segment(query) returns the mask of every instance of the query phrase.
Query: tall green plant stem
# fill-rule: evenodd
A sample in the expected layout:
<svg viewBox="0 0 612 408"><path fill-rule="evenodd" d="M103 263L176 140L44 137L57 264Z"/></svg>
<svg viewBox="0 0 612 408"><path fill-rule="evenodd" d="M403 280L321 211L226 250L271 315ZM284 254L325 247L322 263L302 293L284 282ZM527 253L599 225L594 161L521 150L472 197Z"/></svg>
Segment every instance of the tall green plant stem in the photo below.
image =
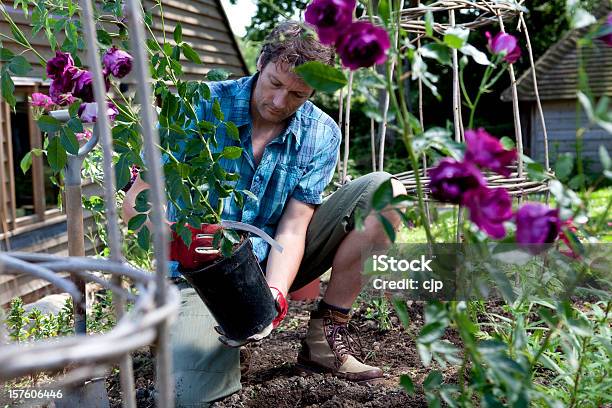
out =
<svg viewBox="0 0 612 408"><path fill-rule="evenodd" d="M396 80L398 85L399 97L399 103L393 87L393 81L392 62L388 60L386 64L387 76L387 89L398 115L402 129L402 138L408 153L411 164L414 170L417 192L419 212L420 218L425 230L428 243L433 245L434 241L425 209L423 190L419 172L419 164L412 145L413 134L410 122L410 114L407 108L402 77L403 74L402 69L401 58L398 58L396 69ZM399 30L401 14L397 12L396 26L394 30ZM393 48L399 56L399 51L397 47L397 43L393 43Z"/></svg>

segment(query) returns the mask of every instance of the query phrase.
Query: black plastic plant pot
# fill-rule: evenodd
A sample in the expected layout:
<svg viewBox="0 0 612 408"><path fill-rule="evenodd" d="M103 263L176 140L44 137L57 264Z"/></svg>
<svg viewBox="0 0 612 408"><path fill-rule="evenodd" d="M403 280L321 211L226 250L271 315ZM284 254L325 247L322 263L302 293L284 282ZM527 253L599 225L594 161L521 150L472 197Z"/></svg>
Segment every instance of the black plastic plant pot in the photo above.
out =
<svg viewBox="0 0 612 408"><path fill-rule="evenodd" d="M186 270L179 267L179 271L196 291L207 306L218 323L229 338L240 340L244 339L261 331L271 323L277 314L274 300L257 259L252 250L251 240L245 238L232 256L217 261L200 269L192 270Z"/></svg>

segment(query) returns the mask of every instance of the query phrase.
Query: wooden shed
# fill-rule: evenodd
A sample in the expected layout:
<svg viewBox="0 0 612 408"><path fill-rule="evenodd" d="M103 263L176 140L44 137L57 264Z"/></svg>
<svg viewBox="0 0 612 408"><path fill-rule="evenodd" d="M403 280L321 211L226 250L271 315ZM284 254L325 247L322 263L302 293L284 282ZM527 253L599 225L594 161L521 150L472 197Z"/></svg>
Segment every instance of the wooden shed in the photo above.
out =
<svg viewBox="0 0 612 408"><path fill-rule="evenodd" d="M66 216L58 208L58 189L50 181L51 171L42 157L32 156L32 168L24 175L20 168L20 163L25 154L33 148L42 148L43 138L32 117L32 111L28 104L28 96L35 92L48 92L49 81L43 80L44 68L32 53L24 53L33 68L26 77L13 78L15 83L16 108L14 113L5 102L0 100L0 249L52 253L67 255ZM204 65L184 61L184 79L194 80L203 79L208 70L215 68L225 69L234 77L249 75L248 69L231 29L220 0L162 0L166 36L170 38L178 21L182 24L183 41L187 41L200 56ZM41 291L48 292L46 282L0 275L0 306L6 304L12 296L23 296L26 302L36 299ZM153 14L153 33L159 39L164 38L159 10L151 0L144 0L144 8ZM45 59L55 55L42 32L28 39ZM26 34L31 32L29 19L25 17L23 11L6 5L6 9L14 20ZM101 194L94 184L84 179L83 194ZM1 45L16 53L23 51L19 45L4 38ZM95 227L90 214L85 213L85 231ZM0 32L9 33L11 29L5 20L0 18ZM94 244L86 239L86 251L92 253ZM127 76L124 81L129 84L131 79ZM57 38L60 45L64 38Z"/></svg>
<svg viewBox="0 0 612 408"><path fill-rule="evenodd" d="M538 87L548 135L550 158L552 166L559 154L568 153L576 154L576 130L589 122L584 110L580 108L580 116L576 116L579 103L576 93L579 89L578 70L580 59L588 77L589 88L597 101L602 96L612 97L612 48L601 41L595 40L592 47L578 47L578 39L584 35L585 30L575 30L568 33L558 42L551 47L536 61L535 65ZM517 80L521 114L521 119L525 150L528 155L543 164L544 160L544 134L536 103L536 99L531 68ZM592 125L584 135L582 157L592 164L588 170L597 171L601 168L598 155L599 146L603 145L612 152L612 135L598 125ZM506 89L502 94L502 100L511 102L511 89Z"/></svg>

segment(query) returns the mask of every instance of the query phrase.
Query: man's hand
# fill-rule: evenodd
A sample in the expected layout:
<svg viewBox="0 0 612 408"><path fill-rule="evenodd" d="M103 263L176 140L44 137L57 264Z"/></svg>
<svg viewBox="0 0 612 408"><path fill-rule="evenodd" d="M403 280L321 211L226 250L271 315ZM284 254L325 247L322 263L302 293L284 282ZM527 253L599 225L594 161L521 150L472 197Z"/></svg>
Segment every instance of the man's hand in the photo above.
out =
<svg viewBox="0 0 612 408"><path fill-rule="evenodd" d="M220 257L220 251L214 248L212 244L215 233L222 228L216 224L202 224L201 228L197 229L187 225L192 234L192 239L191 246L187 247L180 236L176 232L172 231L172 239L170 249L170 259L178 261L181 266L186 269L195 269Z"/></svg>
<svg viewBox="0 0 612 408"><path fill-rule="evenodd" d="M284 295L276 287L270 287L271 292L275 302L275 306L277 311L277 315L272 322L261 331L245 339L232 339L228 337L220 326L215 326L215 330L220 334L219 340L227 346L235 348L236 347L240 347L248 343L259 341L268 336L281 322L286 315L288 310L288 303Z"/></svg>

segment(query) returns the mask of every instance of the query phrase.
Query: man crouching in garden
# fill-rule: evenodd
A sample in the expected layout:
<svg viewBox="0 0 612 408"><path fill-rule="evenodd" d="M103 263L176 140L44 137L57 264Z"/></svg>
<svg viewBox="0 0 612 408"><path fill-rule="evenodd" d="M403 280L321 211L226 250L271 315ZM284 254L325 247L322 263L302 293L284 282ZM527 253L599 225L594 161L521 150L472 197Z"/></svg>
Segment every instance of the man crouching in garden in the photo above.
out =
<svg viewBox="0 0 612 408"><path fill-rule="evenodd" d="M250 190L258 199L257 203L240 209L233 201L226 200L222 218L251 224L269 233L284 247L283 252L271 251L268 244L259 238L251 238L255 255L265 268L266 280L277 302L278 315L274 322L275 328L287 312L286 295L306 285L332 267L331 278L324 296L311 316L307 334L298 357L298 367L305 371L328 372L351 381L367 381L383 377L382 369L364 363L351 353L347 328L351 307L362 287L361 255L374 245L389 242L379 219L372 215L365 217L363 230L354 230L355 209L369 214L373 192L392 176L382 172L368 174L345 185L323 200L322 193L333 177L338 158L341 134L336 122L309 101L314 92L292 69L310 60L334 65L334 50L323 45L298 22L285 22L278 26L266 39L257 63L257 73L250 77L210 84L212 98L201 102L199 120L213 120L212 101L218 100L226 120L234 122L239 129L240 141L234 141L223 133L219 145L238 145L244 148L242 158L227 163L226 171L240 173L238 188ZM239 349L228 347L220 342L214 329L216 323L203 302L177 271L177 263L192 266L197 265L197 257L192 247L183 251L172 251L174 258L170 269L171 279L180 287L181 303L178 319L171 331L177 406L203 406L240 389ZM135 214L133 207L137 193L149 187L139 177L127 194L124 203L124 213L127 220ZM396 228L400 222L400 216L391 210L383 213ZM399 181L391 179L394 196L406 193ZM177 210L169 205L168 217L171 222ZM241 343L222 337L224 343L236 346Z"/></svg>

